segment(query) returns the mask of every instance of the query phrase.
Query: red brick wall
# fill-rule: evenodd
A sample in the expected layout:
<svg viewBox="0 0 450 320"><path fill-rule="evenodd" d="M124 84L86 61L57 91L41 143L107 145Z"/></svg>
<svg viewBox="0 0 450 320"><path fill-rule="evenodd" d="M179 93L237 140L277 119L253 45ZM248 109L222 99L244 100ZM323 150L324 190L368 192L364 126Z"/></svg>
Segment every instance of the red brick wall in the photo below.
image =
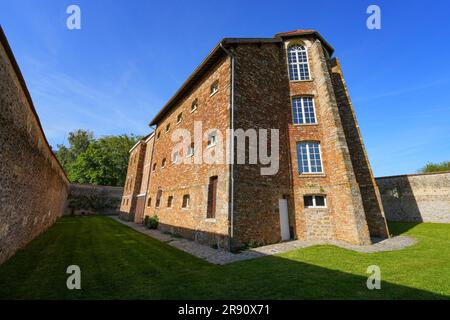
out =
<svg viewBox="0 0 450 320"><path fill-rule="evenodd" d="M121 214L120 214L123 219L131 221L135 220L136 207L137 201L137 196L140 190L143 174L144 161L146 149L146 141L140 141L134 148L130 153L129 162L127 172L127 176L125 182L124 189L124 193L122 199L120 210Z"/></svg>
<svg viewBox="0 0 450 320"><path fill-rule="evenodd" d="M152 197L151 206L145 208L145 216L158 215L161 229L206 243L227 247L229 230L228 218L229 192L229 164L173 164L171 152L176 143L172 141L171 134L178 128L189 130L194 137L194 121L202 121L203 132L209 129L219 129L224 138L230 121L230 59L224 56L212 69L195 88L190 91L158 124L156 130L156 135L161 131L159 140L155 139L151 170L156 162L157 170L151 172L147 197ZM210 176L218 176L218 183L216 217L214 220L206 219L208 185ZM219 91L210 97L210 86L215 80L219 80ZM184 194L190 194L190 208L181 208ZM156 195L159 187L162 191L162 198L160 208L156 208ZM194 99L198 99L198 109L191 113L191 106ZM172 208L167 208L167 200L169 196L173 196L173 204ZM177 116L181 111L184 115L181 123L177 125ZM167 164L165 168L161 168L163 158L166 158ZM165 127L170 122L170 131L166 134ZM184 160L186 154L182 153L179 157L179 161ZM205 139L202 143L202 152L207 146Z"/></svg>

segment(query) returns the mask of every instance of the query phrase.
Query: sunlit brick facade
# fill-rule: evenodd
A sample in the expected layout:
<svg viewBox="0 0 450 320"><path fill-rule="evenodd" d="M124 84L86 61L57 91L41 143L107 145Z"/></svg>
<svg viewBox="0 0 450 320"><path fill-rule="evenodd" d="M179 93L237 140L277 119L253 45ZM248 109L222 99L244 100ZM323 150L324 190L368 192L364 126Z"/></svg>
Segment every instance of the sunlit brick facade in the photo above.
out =
<svg viewBox="0 0 450 320"><path fill-rule="evenodd" d="M150 123L154 128L154 134L138 143L130 152L130 162L124 195L122 209L124 216L140 223L144 216L158 215L161 229L204 243L232 250L243 244L265 244L292 239L321 240L338 240L361 245L371 243L371 237L385 238L389 236L380 199L339 63L336 58L331 58L334 49L314 30L297 30L278 34L273 38L223 39L214 49ZM268 164L208 163L181 163L194 160L195 155L207 152L218 152L219 146L207 134L191 148L173 155L178 143L172 133L181 128L194 135L194 128L199 122L204 132L213 128L224 137L223 146L227 155L227 146L232 146L235 156L239 151L236 143L225 142L228 129L277 129L279 137L279 166L275 175L263 175L260 170Z"/></svg>

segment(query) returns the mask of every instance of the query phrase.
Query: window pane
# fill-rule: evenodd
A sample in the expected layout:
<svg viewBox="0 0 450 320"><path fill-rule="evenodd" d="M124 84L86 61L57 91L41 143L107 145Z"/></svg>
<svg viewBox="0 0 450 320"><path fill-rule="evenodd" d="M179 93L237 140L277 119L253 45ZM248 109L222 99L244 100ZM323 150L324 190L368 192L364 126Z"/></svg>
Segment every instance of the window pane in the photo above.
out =
<svg viewBox="0 0 450 320"><path fill-rule="evenodd" d="M324 196L315 196L316 204L317 207L324 207L325 205L325 200Z"/></svg>
<svg viewBox="0 0 450 320"><path fill-rule="evenodd" d="M291 81L302 80L310 80L308 61L307 56L307 52L304 46L298 45L297 46L293 46L288 49L288 54L289 76Z"/></svg>
<svg viewBox="0 0 450 320"><path fill-rule="evenodd" d="M311 196L305 196L304 199L304 206L307 207L312 207L313 205L313 197Z"/></svg>

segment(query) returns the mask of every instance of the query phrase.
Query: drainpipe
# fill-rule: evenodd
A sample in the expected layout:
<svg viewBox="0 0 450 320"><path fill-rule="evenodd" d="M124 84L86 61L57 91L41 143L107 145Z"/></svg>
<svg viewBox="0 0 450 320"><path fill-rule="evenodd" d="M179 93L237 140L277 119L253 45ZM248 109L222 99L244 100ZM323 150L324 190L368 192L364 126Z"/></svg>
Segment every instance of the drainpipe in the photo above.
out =
<svg viewBox="0 0 450 320"><path fill-rule="evenodd" d="M230 179L229 195L230 199L229 214L229 250L233 249L232 248L232 241L234 234L234 101L235 79L235 62L236 58L234 54L223 46L223 42L221 42L220 46L224 51L231 59L231 88L230 111L230 142L230 174L229 181Z"/></svg>
<svg viewBox="0 0 450 320"><path fill-rule="evenodd" d="M152 169L152 165L154 152L156 137L157 131L156 133L157 127L158 126L155 126L153 132L154 132L152 150L150 157L149 168L148 167L149 173L147 179L147 183L146 194L144 202L144 212L145 214L145 209L147 206L148 197L150 193L149 192L150 185L151 181ZM144 213L144 217L145 219L145 215ZM150 128L152 128L151 125Z"/></svg>

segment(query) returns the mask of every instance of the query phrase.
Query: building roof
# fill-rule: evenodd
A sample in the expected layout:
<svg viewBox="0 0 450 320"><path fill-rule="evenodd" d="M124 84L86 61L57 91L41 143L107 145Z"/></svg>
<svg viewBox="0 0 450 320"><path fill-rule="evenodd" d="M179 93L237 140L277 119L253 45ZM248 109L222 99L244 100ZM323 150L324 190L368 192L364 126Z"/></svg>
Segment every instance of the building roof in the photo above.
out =
<svg viewBox="0 0 450 320"><path fill-rule="evenodd" d="M151 133L143 137L135 143L135 145L129 150L129 154L130 153L140 144L144 142L147 143L150 139L155 133L153 130Z"/></svg>
<svg viewBox="0 0 450 320"><path fill-rule="evenodd" d="M223 57L226 53L223 47L227 45L263 43L282 43L283 39L298 36L309 36L311 35L317 37L323 44L331 56L333 54L334 50L324 38L315 30L293 30L288 32L278 33L272 38L223 38L213 49L208 55L187 79L151 121L149 125L152 126L157 124L170 110L176 103L182 99L188 91L194 87L205 73L209 71L212 66Z"/></svg>

